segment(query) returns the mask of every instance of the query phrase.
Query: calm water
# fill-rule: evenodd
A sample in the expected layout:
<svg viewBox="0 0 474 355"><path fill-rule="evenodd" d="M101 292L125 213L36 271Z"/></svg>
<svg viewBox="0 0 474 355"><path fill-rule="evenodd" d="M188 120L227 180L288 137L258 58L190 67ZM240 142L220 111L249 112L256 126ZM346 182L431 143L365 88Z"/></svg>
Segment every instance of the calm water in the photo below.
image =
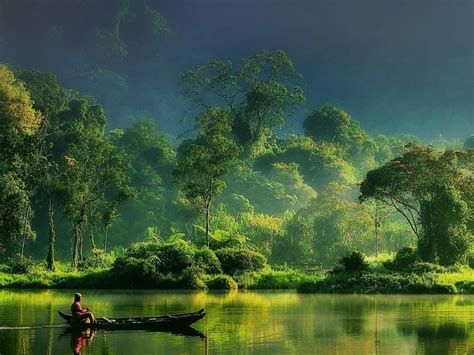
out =
<svg viewBox="0 0 474 355"><path fill-rule="evenodd" d="M274 354L280 353L301 354L474 354L474 296L383 296L331 295L300 295L294 292L255 292L209 293L146 291L85 291L83 306L90 306L97 315L112 316L130 316L151 315L192 311L205 307L209 315L194 325L196 333L192 335L181 335L159 332L131 331L98 331L89 339L79 338L78 334L69 334L56 313L57 309L68 310L73 292L52 290L40 291L18 291L2 290L0 294L0 354L71 354L74 346L82 345L81 354L222 354L241 353ZM7 327L33 327L30 329L11 329Z"/></svg>

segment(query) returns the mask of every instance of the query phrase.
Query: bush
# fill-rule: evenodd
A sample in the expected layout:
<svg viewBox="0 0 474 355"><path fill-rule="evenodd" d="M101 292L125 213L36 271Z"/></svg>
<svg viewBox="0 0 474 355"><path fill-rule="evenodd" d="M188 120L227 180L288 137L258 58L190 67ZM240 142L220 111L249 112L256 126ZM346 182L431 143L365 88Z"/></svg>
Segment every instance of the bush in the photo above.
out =
<svg viewBox="0 0 474 355"><path fill-rule="evenodd" d="M115 256L107 253L102 249L97 248L92 250L92 255L87 257L79 263L79 269L83 270L100 269L106 269L112 267L115 261Z"/></svg>
<svg viewBox="0 0 474 355"><path fill-rule="evenodd" d="M147 241L133 244L123 255L117 258L114 264L114 271L128 279L134 284L139 283L151 282L150 287L157 281L160 273L165 274L171 273L177 275L187 268L192 266L194 255L194 248L184 241L180 240L174 243L164 243L159 240L152 239Z"/></svg>
<svg viewBox="0 0 474 355"><path fill-rule="evenodd" d="M310 281L302 282L298 288L298 291L304 293L363 293L367 294L378 293L387 294L391 293L420 294L453 294L457 292L455 285L443 285L436 283L435 279L427 275L420 276L415 274L377 274L365 273L360 275L348 274L341 274L331 276L319 281Z"/></svg>
<svg viewBox="0 0 474 355"><path fill-rule="evenodd" d="M238 284L237 283L232 277L228 275L220 274L221 275L216 275L211 277L206 281L206 285L209 289L224 290L233 290L238 288Z"/></svg>
<svg viewBox="0 0 474 355"><path fill-rule="evenodd" d="M368 270L368 263L366 262L364 254L360 252L354 251L348 255L341 258L336 266L332 271L333 273L346 272L350 273L357 272L363 272Z"/></svg>
<svg viewBox="0 0 474 355"><path fill-rule="evenodd" d="M428 273L430 272L435 273L442 273L447 271L445 267L436 264L425 262L415 262L412 268L412 272L419 274Z"/></svg>
<svg viewBox="0 0 474 355"><path fill-rule="evenodd" d="M455 284L455 285L458 290L459 293L466 294L474 294L474 281L460 281Z"/></svg>
<svg viewBox="0 0 474 355"><path fill-rule="evenodd" d="M410 271L415 263L420 260L417 254L416 249L410 247L406 247L401 249L397 252L395 257L393 261L388 261L383 264L386 269L397 271Z"/></svg>
<svg viewBox="0 0 474 355"><path fill-rule="evenodd" d="M311 278L315 278L314 276L310 276L294 270L282 271L275 271L271 270L260 274L260 277L258 277L252 286L248 288L257 289L293 289L297 287L300 283Z"/></svg>
<svg viewBox="0 0 474 355"><path fill-rule="evenodd" d="M170 244L162 244L158 249L157 255L161 261L161 271L166 273L167 272L175 273L176 274L191 266L192 266L195 252L195 248L186 242L182 240L178 240L177 242Z"/></svg>
<svg viewBox="0 0 474 355"><path fill-rule="evenodd" d="M197 290L206 288L206 285L203 280L204 275L203 270L197 267L189 267L184 269L181 274L179 278L179 284L180 288Z"/></svg>
<svg viewBox="0 0 474 355"><path fill-rule="evenodd" d="M159 268L161 264L161 260L155 255L140 259L128 256L123 256L116 259L113 270L115 274L118 274L119 278L123 280L123 282L128 284L133 287L137 286L141 287L145 286L153 286L158 277Z"/></svg>
<svg viewBox="0 0 474 355"><path fill-rule="evenodd" d="M227 274L232 275L249 271L257 271L261 269L265 266L266 262L266 258L260 253L245 249L229 248L223 248L216 251L216 254L222 266L223 271Z"/></svg>
<svg viewBox="0 0 474 355"><path fill-rule="evenodd" d="M35 266L35 262L30 258L23 256L18 256L20 257L13 258L9 260L7 264L9 269L9 272L13 274L27 274L31 272L34 268Z"/></svg>
<svg viewBox="0 0 474 355"><path fill-rule="evenodd" d="M469 267L474 269L474 251L472 251L468 254L467 259L467 260Z"/></svg>
<svg viewBox="0 0 474 355"><path fill-rule="evenodd" d="M194 257L194 265L202 269L209 274L218 274L222 273L222 267L220 262L215 253L209 248L205 247L205 248L199 250L195 252Z"/></svg>

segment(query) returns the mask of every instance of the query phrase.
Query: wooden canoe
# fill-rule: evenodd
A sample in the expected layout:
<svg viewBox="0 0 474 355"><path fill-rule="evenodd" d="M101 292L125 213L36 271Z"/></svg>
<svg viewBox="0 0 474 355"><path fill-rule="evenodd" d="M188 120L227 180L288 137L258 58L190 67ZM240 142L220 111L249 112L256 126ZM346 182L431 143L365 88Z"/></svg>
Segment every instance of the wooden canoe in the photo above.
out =
<svg viewBox="0 0 474 355"><path fill-rule="evenodd" d="M96 318L97 322L95 324L80 322L70 314L68 314L58 311L59 315L72 327L79 328L109 329L108 330L124 329L129 330L136 329L136 330L140 329L144 330L179 329L188 327L192 324L204 317L206 313L204 309L202 309L197 312L173 315L168 315L152 317L139 317L117 318L111 318L107 317Z"/></svg>

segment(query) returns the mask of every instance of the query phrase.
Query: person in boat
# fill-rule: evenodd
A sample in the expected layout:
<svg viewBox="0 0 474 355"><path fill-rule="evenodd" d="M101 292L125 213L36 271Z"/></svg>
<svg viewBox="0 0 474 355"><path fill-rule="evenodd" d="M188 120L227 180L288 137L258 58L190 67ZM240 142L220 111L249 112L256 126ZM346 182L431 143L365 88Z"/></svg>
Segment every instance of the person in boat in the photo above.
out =
<svg viewBox="0 0 474 355"><path fill-rule="evenodd" d="M90 323L96 323L96 320L94 316L90 311L89 308L83 309L81 305L82 295L79 293L75 293L74 296L74 301L72 305L71 306L71 312L73 316L83 322L87 322L88 319Z"/></svg>

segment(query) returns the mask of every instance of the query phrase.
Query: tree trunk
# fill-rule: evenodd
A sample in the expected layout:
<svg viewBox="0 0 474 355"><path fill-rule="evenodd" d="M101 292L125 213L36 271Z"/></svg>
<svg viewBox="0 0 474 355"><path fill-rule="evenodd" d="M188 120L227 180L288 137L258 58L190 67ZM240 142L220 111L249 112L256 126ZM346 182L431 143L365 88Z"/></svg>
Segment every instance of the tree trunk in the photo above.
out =
<svg viewBox="0 0 474 355"><path fill-rule="evenodd" d="M80 217L79 227L78 240L78 260L83 260L83 256L84 234L85 214L84 210L83 212L82 210Z"/></svg>
<svg viewBox="0 0 474 355"><path fill-rule="evenodd" d="M84 243L83 236L83 232L82 223L80 228L79 235L79 244L78 257L79 261L83 260L83 241Z"/></svg>
<svg viewBox="0 0 474 355"><path fill-rule="evenodd" d="M19 256L22 257L24 256L24 252L26 236L23 233L20 245Z"/></svg>
<svg viewBox="0 0 474 355"><path fill-rule="evenodd" d="M210 206L207 206L205 209L205 234L208 248L210 245L210 239L209 235L210 231Z"/></svg>
<svg viewBox="0 0 474 355"><path fill-rule="evenodd" d="M91 249L96 249L95 237L94 235L93 228L91 225L91 230L90 228L89 234L91 245Z"/></svg>
<svg viewBox="0 0 474 355"><path fill-rule="evenodd" d="M72 254L72 261L71 266L73 270L77 270L78 259L80 231L79 223L75 222L74 221L73 229L73 233Z"/></svg>
<svg viewBox="0 0 474 355"><path fill-rule="evenodd" d="M108 230L109 228L110 227L106 226L104 228L104 235L105 233L104 242L104 252L107 252L108 235Z"/></svg>
<svg viewBox="0 0 474 355"><path fill-rule="evenodd" d="M378 257L379 249L378 232L378 221L376 217L374 226L375 242L375 248L376 246L375 256Z"/></svg>
<svg viewBox="0 0 474 355"><path fill-rule="evenodd" d="M50 192L48 192L48 216L49 238L49 246L47 258L47 268L51 271L55 271L55 243L56 235L55 237L54 216L54 207Z"/></svg>
<svg viewBox="0 0 474 355"><path fill-rule="evenodd" d="M19 253L20 257L23 257L24 255L24 250L27 237L27 228L28 222L30 218L31 208L28 207L26 212L25 212L21 238L20 244L20 248Z"/></svg>

